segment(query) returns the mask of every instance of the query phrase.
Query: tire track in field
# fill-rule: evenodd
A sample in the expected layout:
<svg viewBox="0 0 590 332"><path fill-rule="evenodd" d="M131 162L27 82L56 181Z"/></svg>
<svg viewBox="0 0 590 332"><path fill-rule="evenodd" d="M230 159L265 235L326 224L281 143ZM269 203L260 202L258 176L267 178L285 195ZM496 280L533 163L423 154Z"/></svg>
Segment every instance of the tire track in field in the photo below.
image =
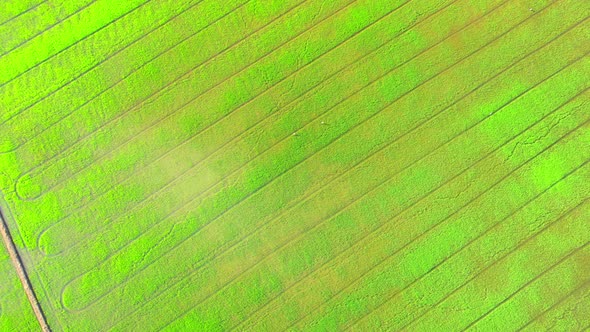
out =
<svg viewBox="0 0 590 332"><path fill-rule="evenodd" d="M514 292L512 293L498 304L489 310L484 314L470 324L465 328L461 331L465 331L473 326L479 322L479 321L487 316L521 291L555 268L561 264L566 261L577 253L585 249L590 243L590 241L572 251L562 258L557 262L551 265L545 270L528 281Z"/></svg>
<svg viewBox="0 0 590 332"><path fill-rule="evenodd" d="M235 278L227 283L226 285L236 280L239 276ZM167 285L165 288L165 290L169 289L171 286L172 285ZM162 295L164 291L162 291L158 294ZM209 298L211 296L215 295L213 294L211 294L211 295L206 298ZM283 247L284 247L284 244L282 247L281 245L281 248L276 249L279 250ZM246 272L248 271L244 271L244 273ZM204 301L207 299L203 300ZM263 259L265 259L264 257Z"/></svg>
<svg viewBox="0 0 590 332"><path fill-rule="evenodd" d="M454 181L467 174L469 170L470 170L480 163L486 160L505 147L501 146L477 162L470 168L460 173L424 195L397 213L386 222L384 223L383 227L388 226L389 223L400 218L404 214L418 205L422 203L422 201L428 198L433 194ZM335 255L329 260L325 262L318 267L306 273L303 277L287 287L276 296L267 302L256 311L262 310L280 297L285 293L314 274L321 270L331 262L338 259L343 255L352 250L360 243L373 234L381 230L381 226L360 239L352 246ZM517 136L505 144L506 145L510 144L526 132L540 124L543 121L555 113L551 113L545 118L541 120L522 133ZM526 160L523 164L527 163L546 151L558 142L553 143L530 158ZM575 129L563 136L566 137L572 133ZM242 325L249 319L247 319L238 325Z"/></svg>
<svg viewBox="0 0 590 332"><path fill-rule="evenodd" d="M244 200L240 200L236 205L239 205L239 209L235 209L232 211L234 212L237 210L243 210L241 205L239 204L241 203L245 200L247 199L245 197ZM209 196L214 197L218 194L216 193L222 193L224 192L220 190L219 192L210 191L212 194ZM223 294L225 294L228 292L218 293L217 292L213 294L216 296L216 300L221 298L217 295ZM525 142L524 141L520 147L522 150L522 148L524 145L525 144L529 144ZM268 190L265 190L265 195L266 193L267 197L270 190L266 189ZM211 302L208 304L218 305L218 302L211 303ZM289 280L291 279L291 276L289 276L287 277L283 278ZM190 291L195 290L192 288L186 288ZM142 279L146 279L141 276L143 278L137 278L134 280ZM158 298L158 301L162 303L161 298ZM68 158L66 157L70 155L64 155L63 159L64 158ZM208 195L209 193L209 191L203 192ZM128 304L132 302L132 300L128 300L130 301L126 303ZM241 274L240 275L237 277L243 278ZM291 168L286 171L287 172L288 172L292 169ZM127 306L125 306L126 309L130 308ZM341 138L339 137L335 139L337 140ZM229 218L224 218L224 220L227 220ZM82 318L82 314L78 317ZM282 183L287 181L285 181L281 180ZM248 202L250 203L253 201L251 200ZM299 76L296 78L301 79ZM225 214L225 211L224 211L222 215ZM518 146L513 147L516 149L517 147ZM322 181L325 181L325 179L322 179ZM248 204L249 207L252 204ZM175 229L171 229L172 232ZM197 304L200 305L202 305L202 303ZM90 311L87 311L87 313L90 313ZM179 276L179 277L183 277L184 280L184 278L183 276ZM427 120L430 121L431 118ZM232 213L232 215L236 215L233 213ZM159 243L155 245L160 245ZM220 248L215 248L216 250ZM167 281L168 281L168 279L164 279ZM49 269L46 271L45 272L49 271ZM169 296L169 294L165 295L168 296ZM247 163L243 165L245 166ZM278 176L280 177L282 174ZM229 208L233 208L233 206ZM194 280L196 279L192 279L190 280ZM148 295L150 294L146 292ZM494 315L497 315L497 311L496 314ZM416 93L413 94L416 95ZM108 152L111 153L111 151ZM306 164L309 165L309 163ZM176 180L176 179L177 178L173 179ZM271 180L274 181L274 179ZM220 221L216 222L219 223L219 222ZM170 255L167 256L170 257ZM209 264L208 268L210 266ZM48 272L47 275L49 275ZM248 103L250 102L249 100ZM302 193L304 192L303 190ZM278 211L281 212L283 211ZM144 258L146 257L141 257ZM215 264L210 264L213 265ZM172 281L174 280L173 278ZM523 53L525 53L524 51ZM465 90L467 90L466 88ZM329 144L331 144L330 142ZM293 167L295 167L294 165ZM347 169L346 171L348 171ZM72 186L71 184L70 186ZM256 190L258 190L257 188ZM201 194L203 194L202 192ZM154 265L156 265L155 263ZM73 315L72 317L74 317ZM446 100L445 101L446 103ZM331 180L330 181L331 183ZM275 183L276 185L276 182ZM74 184L75 186L75 183ZM340 221L340 218L339 219ZM160 266L161 268L161 265ZM54 270L55 272L55 269ZM233 290L233 287L232 288ZM199 295L200 297L200 294ZM151 305L150 306L151 308ZM192 311L192 308L191 309Z"/></svg>
<svg viewBox="0 0 590 332"><path fill-rule="evenodd" d="M123 76L123 78L117 81L112 85L91 98L87 100L56 120L47 126L43 128L32 138L28 141L18 146L19 148L24 145L37 138L41 135L74 114L85 106L89 104L105 93L110 91L113 87L121 83L126 83L125 80L132 75L151 63L155 59L182 44L187 40L197 35L222 19L240 8L251 1L248 0L243 3L201 29L187 37L182 39L180 42L168 48L163 52L137 68L130 73ZM126 112L137 107L142 105L145 101L158 92L159 90L153 94L143 99L136 102L126 110ZM57 154L40 160L41 164L35 166L31 169L29 171L37 168L55 158ZM211 57L217 57L220 54L216 54ZM163 89L167 87L166 85L159 89Z"/></svg>
<svg viewBox="0 0 590 332"><path fill-rule="evenodd" d="M247 69L248 69L254 64L272 54L272 53L291 41L312 29L316 26L312 25L301 32L292 38L279 45L256 60L233 74L216 83L185 103L179 108L169 113L143 129L137 134L126 139L120 144L111 149L105 151L90 163L75 171L68 177L74 177L80 173L93 166L95 162L101 160L108 156L122 146L133 140L138 139L138 135L156 127L176 113L192 103L196 99L216 88ZM28 172L34 171L60 155L64 161L67 156L61 156L62 153L72 150L75 152L76 145L82 142L110 124L128 114L133 110L140 111L135 106L102 125L95 131L90 133L74 143L74 144L52 156L41 164L36 166ZM56 180L54 184L49 185L43 192L34 196L24 198L29 201L35 200L58 186L66 186L65 182ZM319 24L346 9L350 5L358 0L351 1L315 24ZM209 128L208 126L192 137L197 136L203 131ZM20 178L26 177L29 173L24 173ZM158 161L162 156L156 158ZM219 121L214 121L213 125ZM210 59L217 58L215 56Z"/></svg>
<svg viewBox="0 0 590 332"><path fill-rule="evenodd" d="M590 285L590 279L579 286L570 291L569 293L562 297L557 301L547 308L543 310L537 314L530 320L525 324L516 331L522 331L536 321L546 314L557 308L566 301L570 299L579 292L586 289L587 290Z"/></svg>
<svg viewBox="0 0 590 332"><path fill-rule="evenodd" d="M236 109L218 120L216 120L214 124L225 119L228 116L236 110L242 107L251 102L259 96L265 93L267 91L262 91L262 92L253 98L241 105ZM189 140L194 138L200 134L201 134L201 132L191 137L185 141L179 146L174 147L171 151L167 151L166 154L172 153L172 152L181 147ZM280 83L286 79L286 78L290 77L296 73L292 73L275 84L273 86ZM147 130L157 125L159 123L155 123L141 132L140 133L140 134L145 132ZM137 136L135 136L124 142L125 143L126 143L131 140L137 138ZM201 131L205 131L209 129L209 127L213 125L212 123L211 125L210 125ZM157 158L154 161L160 160L163 157L161 156ZM320 58L324 55L320 55L319 57L312 61L313 62L319 58ZM295 72L299 72L299 71L304 68L300 68ZM113 152L112 150L107 152L109 154ZM84 169L91 166L91 165L86 166L88 167L84 167ZM358 30L355 34L359 34ZM75 174L79 174L78 170ZM310 64L307 64L303 67L305 67ZM181 108L181 109L185 107L186 105ZM335 48L339 46L338 44ZM405 5L404 3L402 6ZM147 164L151 164L151 161L150 163ZM368 27L363 28L364 29ZM399 6L398 9L400 8ZM372 22L375 23L377 22ZM126 179L129 177L125 178Z"/></svg>
<svg viewBox="0 0 590 332"><path fill-rule="evenodd" d="M421 280L437 270L451 259L457 255L477 241L485 237L490 232L528 207L532 205L541 197L548 194L551 190L582 168L588 164L585 161L582 165L569 172L558 181L554 183L536 195L530 200L513 211L508 215L499 221L495 222L488 228L474 238L470 240L456 251L443 259L426 273L421 275L402 289L397 291L384 302L355 321L344 329L349 330L354 327L357 323L367 318L375 311L387 304L403 292L408 290ZM568 216L582 206L588 201L588 196L581 203L570 209L556 219L550 222L539 231L534 233L531 237L526 238L513 249L509 251L496 260L486 265L465 282L444 297L434 305L421 314L415 317L408 323L402 326L399 330L405 330L441 303L461 289L504 259L517 251L530 241L566 216ZM568 136L578 129L588 125L588 120L564 137ZM421 237L425 234L432 231L435 228L431 228L426 232L418 236ZM551 147L555 146L563 137L551 145ZM464 209L467 205L454 213L453 215Z"/></svg>
<svg viewBox="0 0 590 332"><path fill-rule="evenodd" d="M174 182L179 181L182 176L190 171L200 164L203 161L210 156L217 152L217 149L204 159L200 161L196 164L183 172L176 178L175 178L165 186L152 193L148 198L136 203L141 204L146 200L154 196L154 195L170 186ZM298 100L312 91L316 88L320 86L329 79L341 72L341 70L339 70L320 82L297 97L291 102L282 109L286 108L291 105L295 104ZM229 141L222 146L221 145L220 149L227 146L233 142L235 142L243 135L247 132L253 129L260 123L266 120L268 118L264 118L253 125L240 134L230 141ZM121 183L117 183L112 186L109 190L116 188L116 186L121 184L128 180L132 179L134 174L131 174L130 176L124 179ZM62 221L71 215L69 215L57 221L56 224ZM355 63L369 54L368 54L352 62ZM85 205L75 210L76 211L86 207ZM379 49L384 45L374 50L371 54ZM132 209L136 209L135 205ZM39 239L42 235L44 234L40 234ZM243 105L239 106L243 108ZM271 114L272 116L277 114ZM429 49L433 47L432 45ZM53 225L49 227L50 229Z"/></svg>
<svg viewBox="0 0 590 332"><path fill-rule="evenodd" d="M160 24L153 27L153 29L141 35L136 39L121 48L117 49L112 53L88 68L80 72L77 76L58 87L54 90L37 99L32 103L17 111L8 119L0 123L3 127L8 122L12 120L16 120L16 117L27 111L63 89L71 84L75 83L79 79L100 66L123 51L127 49L151 34L153 32L165 26L170 22L202 3L205 0L199 0L186 8L170 17ZM18 144L10 149L0 151L0 154L10 153L15 151L28 142L28 141ZM138 70L159 56L167 52L171 48L169 48L158 54L141 65L135 70L133 72Z"/></svg>
<svg viewBox="0 0 590 332"><path fill-rule="evenodd" d="M566 277L565 282L574 284L559 288L555 286L561 280L555 280L558 270L551 270L548 276L542 276L529 287L525 288L516 294L503 305L499 306L497 311L493 311L491 315L477 323L476 327L480 330L486 326L496 327L497 326L519 326L530 318L531 315L521 315L519 322L513 317L508 321L502 321L498 322L498 317L504 313L508 312L523 303L520 307L521 308L525 305L530 306L534 312L543 312L548 303L535 303L531 301L531 297L539 291L547 290L560 293L559 297L551 298L547 299L549 303L556 301L561 302L569 297L577 291L590 284L590 279L571 280L569 275ZM570 268L575 269L579 268L574 260L573 264L562 266L560 268ZM566 294L560 294L568 289L574 289ZM578 259L586 258L589 256L587 252L583 257Z"/></svg>
<svg viewBox="0 0 590 332"><path fill-rule="evenodd" d="M180 46L190 39L197 36L202 32L208 29L213 25L225 19L230 15L239 10L252 1L250 0L245 0L234 8L215 19L213 21L192 33L189 34L178 42L171 45L147 61L123 76L105 89L96 94L57 119L52 121L49 125L43 128L30 139L15 147L19 148L27 144L71 116L72 116L81 109L112 89L119 84L124 83L127 79L141 70L162 56ZM134 105L128 108L133 109L138 106L151 97L151 95L135 103L138 105ZM34 104L18 112L20 113L24 112L36 105ZM150 36L148 33L141 38ZM47 163L47 157L42 161ZM219 53L212 56L213 57L217 57ZM7 122L11 120L11 119L4 121ZM51 160L54 156L50 156Z"/></svg>
<svg viewBox="0 0 590 332"><path fill-rule="evenodd" d="M446 220L466 207L470 204L484 195L490 190L499 184L514 173L526 165L553 146L559 142L555 142L539 153L525 161L525 162L493 184L491 187L482 192L462 206L454 213L443 220L437 223L432 227L436 227L441 224ZM476 163L443 183L421 197L415 202L392 217L388 219L388 221L396 218L403 213L444 186L445 186L466 172L472 167L487 158L510 142L510 141L498 147L481 158L476 161ZM353 243L353 245L333 257L327 262L323 264L318 269L323 267L333 260L345 254L350 250L354 253L355 246L368 237L375 234L381 230L381 228L387 226L387 221L375 229L367 233L358 240ZM527 128L518 135L520 135L527 131L542 120L540 120ZM393 255L407 247L411 242L400 249L396 250L392 255ZM320 307L314 307L309 313L316 312ZM303 278L307 278L316 271L314 270ZM387 260L391 255L380 261L380 264ZM348 287L355 284L358 280L354 280ZM332 298L337 296L340 292L332 296ZM296 325L298 322L294 322L292 326ZM364 275L371 271L369 269ZM306 318L301 316L300 320ZM551 114L557 110L554 110Z"/></svg>
<svg viewBox="0 0 590 332"><path fill-rule="evenodd" d="M131 9L125 12L121 15L115 18L109 22L105 24L71 44L54 53L48 57L38 62L30 67L19 73L12 76L12 78L6 80L0 84L0 89L19 77L25 74L34 68L46 62L50 59L60 54L68 49L73 46L79 43L105 28L111 24L126 16L128 14L132 12L141 7L152 0L146 0L146 1ZM4 123L12 118L12 114L6 119L1 121L0 125L3 125ZM93 4L98 0L94 0Z"/></svg>
<svg viewBox="0 0 590 332"><path fill-rule="evenodd" d="M437 309L440 304L445 302L449 298L465 287L468 286L480 277L491 271L492 268L508 259L520 250L522 251L524 245L528 245L530 241L537 240L536 238L526 238L524 242L518 245L518 247L511 250L489 265L484 269L478 272L454 290L428 309L424 314L430 313L432 309ZM588 197L567 212L567 215L562 215L560 219L567 217L569 221L570 221L576 217L571 215L575 210L579 210L588 201ZM410 328L415 325L421 323L420 319L424 315L420 315L412 320L410 324L403 325L402 329ZM499 304L493 307L488 312L492 311L500 305L509 299L504 298ZM555 226L555 222L565 222L567 221L558 220L552 222L550 226ZM536 275L531 277L530 283L540 276ZM534 236L539 235L539 233L535 233ZM545 230L551 227L545 227L544 232ZM551 234L543 234L547 236ZM468 329L470 327L463 329L462 330Z"/></svg>
<svg viewBox="0 0 590 332"><path fill-rule="evenodd" d="M31 11L32 11L39 6L47 2L49 0L43 0L29 8L22 12L21 12L5 21L1 23L0 22L0 27L10 22Z"/></svg>
<svg viewBox="0 0 590 332"><path fill-rule="evenodd" d="M198 197L197 196L197 198L198 198ZM195 199L196 199L196 198L195 197Z"/></svg>
<svg viewBox="0 0 590 332"><path fill-rule="evenodd" d="M175 83L184 81L197 69L203 67L210 62L214 60L220 55L225 53L253 35L266 28L292 11L298 8L306 2L311 0L304 0L294 6L261 27L257 29L238 41L232 44L203 62L183 73L168 83L157 89L146 97L139 101L133 106L128 108L123 112L110 119L95 130L85 135L79 140L73 142L74 145L69 146L64 150L58 152L34 167L28 172L38 169L49 161L54 159L64 152L74 148L76 144L92 135L105 126L125 116L134 110L138 111L140 106L154 102L154 100L147 102L148 99L155 98L159 95L167 90ZM44 194L58 186L66 185L62 182L56 182L41 192L33 195L24 195L16 188L19 199L26 201L34 201ZM16 182L17 185L24 179L26 174L22 174ZM64 117L54 124L57 124L74 113L72 112ZM53 125L40 132L40 134L53 127ZM215 87L223 83L225 79L220 82L216 83ZM89 164L79 171L82 171L93 164ZM74 112L78 109L87 104L87 103L77 108ZM207 92L213 88L209 87ZM358 0L352 0L353 3ZM119 80L119 83L124 82Z"/></svg>
<svg viewBox="0 0 590 332"><path fill-rule="evenodd" d="M188 238L184 239L186 240L181 241L181 243L185 242ZM175 248L176 247L178 246L174 246L171 250ZM158 259L160 258L156 259L156 262ZM141 270L143 270L142 268ZM491 42L490 41L490 43L491 43ZM193 233L193 235L194 235L194 234ZM191 236L192 236L192 235L191 234ZM190 238L190 237L189 236L189 238ZM151 264L150 263L150 265L151 265Z"/></svg>
<svg viewBox="0 0 590 332"><path fill-rule="evenodd" d="M70 14L52 24L48 27L36 33L32 36L26 39L9 49L1 53L0 54L0 58L1 58L17 49L32 40L54 27L73 16L81 12L96 2L98 0L92 0L85 4ZM37 7L36 5L32 10Z"/></svg>
<svg viewBox="0 0 590 332"><path fill-rule="evenodd" d="M380 265L386 262L389 258L405 249L418 238L422 236L424 232L410 242L406 244L401 248L396 250L392 255L387 255L384 259L380 260L378 264L373 266L372 268L363 273L360 277L356 278L344 288L333 295L319 307L315 307L309 311L308 315L316 312L320 307L325 305L339 296L347 289L348 289L362 281L368 274L370 272ZM466 204L452 214L428 229L427 232L441 224L467 207L472 203L489 193L494 188L501 184L508 178L517 171L522 168L534 159L530 159L524 164L518 167L516 170L512 171L494 184L494 185L472 199ZM527 200L526 204L528 204L549 189L544 189L541 194L535 195L533 199ZM304 316L290 326L288 329L296 325L300 325L301 321L307 317ZM574 171L585 165L587 162L574 170ZM562 177L558 182L564 179L566 177ZM509 216L515 213L513 210ZM523 209L520 206L518 210ZM566 176L569 176L569 172ZM431 270L427 271L431 273ZM436 265L433 269L437 267Z"/></svg>
<svg viewBox="0 0 590 332"><path fill-rule="evenodd" d="M318 309L315 309L311 311L316 311ZM201 303L203 303L202 301Z"/></svg>
<svg viewBox="0 0 590 332"><path fill-rule="evenodd" d="M493 40L488 43L489 44L490 44L495 40L499 39L502 36L499 36L497 37ZM472 54L478 52L479 50L479 49L472 52ZM185 242L188 238L184 240L181 243ZM468 58L466 57L464 58L462 59L464 60L466 58ZM448 70L451 67L447 67ZM140 271L143 270L142 268ZM515 28L514 26L513 29ZM453 66L455 65L450 65ZM460 61L462 61L461 59ZM177 247L176 245L175 247ZM174 249L173 247L172 249ZM530 16L529 17L530 19Z"/></svg>
<svg viewBox="0 0 590 332"><path fill-rule="evenodd" d="M451 293L443 296L442 299L426 308L424 312L415 316L415 312L424 309L417 305L414 306L420 309L413 309L413 313L404 312L410 322L395 330L406 330L423 316L428 313L447 298L461 289L480 276L486 273L506 258L520 250L537 236L544 233L549 229L554 227L563 221L562 219L566 218L571 219L574 212L588 201L588 196L574 207L568 209L564 212L558 212L556 217L546 218L547 220L538 223L545 224L539 231L534 232L531 236L527 236L511 240L517 243L512 249L508 250L512 245L509 247L502 247L502 251L507 251L496 259L496 254L492 254L484 266L477 266L470 268L470 272L463 272L459 273L462 279L468 279L459 285L454 286ZM395 292L387 301L374 310L375 311L384 306L391 303L395 298L405 295L409 292L416 292L415 288L418 286L423 294L425 288L427 289L432 282L437 283L435 271L442 273L443 268L454 269L458 267L453 265L446 267L453 262L461 262L462 258L458 255L463 253L464 256L470 256L469 252L462 252L466 249L477 253L481 248L468 249L472 246L476 245L484 239L486 235L494 236L487 234L499 227L506 226L505 224L513 221L516 217L525 213L526 209L530 210L535 203L540 204L538 200L544 198L552 193L551 189L555 190L556 185L563 184L560 182L553 185L547 190L526 204L520 207L508 216L497 222L463 246L459 248L453 253L443 259L433 267L400 290ZM417 285L415 284L434 274L435 279L424 285ZM366 320L370 316L370 312L362 318L356 321ZM351 324L346 328L349 330L358 325ZM389 321L400 322L392 317L388 317ZM438 279L445 279L442 275ZM518 217L519 220L525 217ZM445 287L445 291L450 290ZM407 297L412 297L409 293ZM570 178L569 181L575 181Z"/></svg>
<svg viewBox="0 0 590 332"><path fill-rule="evenodd" d="M64 217L62 220L65 219ZM78 210L80 210L79 208ZM66 215L66 217L67 217L67 216Z"/></svg>
<svg viewBox="0 0 590 332"><path fill-rule="evenodd" d="M239 137L235 137L233 140L223 144L221 148L228 145L233 142L234 142L239 139L239 138L247 132L243 132L242 134L238 135ZM167 155L168 154L186 144L183 143L188 143L188 141L183 142L180 146L176 146L173 150L167 152ZM193 168L200 164L204 159L200 161L199 160L198 164L193 166ZM210 156L220 151L215 151L208 155ZM252 99L244 103L246 104L251 103ZM197 138L194 135L193 137L189 137L189 141L191 139ZM238 107L239 109L245 105L243 104ZM251 127L247 129L245 130L248 131L253 128ZM124 180L129 179L130 176L124 179ZM210 129L210 127L207 127L206 130ZM156 160L158 160L162 159L161 157ZM266 119L264 119L259 122L261 122ZM183 172L181 175L185 173L187 172ZM180 180L178 179L172 179L175 180ZM113 188L109 188L108 190L112 189ZM221 119L219 120L223 120L225 119ZM264 94L264 91L263 93L260 94ZM206 159L209 157L205 158ZM188 171L191 169L187 170Z"/></svg>
<svg viewBox="0 0 590 332"><path fill-rule="evenodd" d="M282 18L308 1L314 0L304 0L294 6L287 8L286 11L272 19L264 25L256 29L234 43L213 55L209 57L204 61L186 71L181 73L175 78L169 82L157 88L154 92L143 98L135 102L122 113L117 115L107 123L109 123L146 104L152 104L157 97L168 90L173 88L175 83L184 81L189 78L196 69L203 67L211 61L215 59L219 56L231 50L236 46L253 35L263 30L280 18ZM103 94L112 90L117 85L121 83L126 83L125 80L144 66L141 67L127 75L117 82L77 107L73 110L47 127L40 131L37 135L38 136L49 130L87 105ZM240 5L208 25L171 47L160 55L164 54L177 47L191 38L197 35L208 28L212 25L217 23L228 16L251 2L251 0L247 0ZM48 158L53 159L64 151L60 151ZM106 124L103 124L95 130L101 129ZM84 137L89 136L95 132L91 132ZM42 165L36 165L33 169L37 168ZM49 160L47 159L42 161L45 163ZM158 56L151 60L153 60L160 57ZM74 141L73 144L79 143ZM36 199L36 196L31 199Z"/></svg>

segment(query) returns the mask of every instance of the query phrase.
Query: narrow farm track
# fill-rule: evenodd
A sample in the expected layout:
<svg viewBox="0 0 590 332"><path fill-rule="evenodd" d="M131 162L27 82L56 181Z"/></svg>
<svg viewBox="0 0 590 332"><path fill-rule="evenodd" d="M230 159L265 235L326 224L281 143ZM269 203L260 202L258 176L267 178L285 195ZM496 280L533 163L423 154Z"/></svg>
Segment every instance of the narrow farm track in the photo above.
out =
<svg viewBox="0 0 590 332"><path fill-rule="evenodd" d="M55 331L283 331L382 331L521 331L555 330L582 331L590 327L590 111L590 2L583 0L333 0L179 0L0 0L0 207L8 217L0 229L10 252L0 251L0 268L8 272L0 287L0 329L31 330L41 327Z"/></svg>
<svg viewBox="0 0 590 332"><path fill-rule="evenodd" d="M30 286L30 281L24 272L24 268L18 250L15 246L3 215L2 218L0 228L3 243L0 247L0 274L2 277L2 282L0 285L0 330L5 331L37 331L42 327L48 330L42 310Z"/></svg>

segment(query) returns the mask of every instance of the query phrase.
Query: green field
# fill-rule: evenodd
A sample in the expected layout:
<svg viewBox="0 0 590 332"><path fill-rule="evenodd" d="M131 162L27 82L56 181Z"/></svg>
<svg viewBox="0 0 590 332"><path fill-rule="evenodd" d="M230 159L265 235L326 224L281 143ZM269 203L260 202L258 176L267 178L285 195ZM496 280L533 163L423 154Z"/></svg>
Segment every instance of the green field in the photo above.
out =
<svg viewBox="0 0 590 332"><path fill-rule="evenodd" d="M53 331L285 331L461 331L465 329L483 331L582 331L590 329L590 20L590 0L569 0L0 0L0 205L47 322ZM0 331L34 331L40 328L5 250L0 253Z"/></svg>
<svg viewBox="0 0 590 332"><path fill-rule="evenodd" d="M4 246L0 246L0 275L2 278L0 285L0 331L33 331L38 330L39 326L24 292Z"/></svg>

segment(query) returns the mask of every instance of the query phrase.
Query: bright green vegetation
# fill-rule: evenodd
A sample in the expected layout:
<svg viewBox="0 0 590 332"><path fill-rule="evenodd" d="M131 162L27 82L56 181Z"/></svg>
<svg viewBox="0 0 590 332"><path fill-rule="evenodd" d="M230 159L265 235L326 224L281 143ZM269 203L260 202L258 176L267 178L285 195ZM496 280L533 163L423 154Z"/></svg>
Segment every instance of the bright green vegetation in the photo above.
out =
<svg viewBox="0 0 590 332"><path fill-rule="evenodd" d="M245 330L385 330L438 331L471 329L484 331L539 330L584 330L590 326L590 90L590 2L583 0L379 0L239 0L27 1L1 0L0 29L0 205L14 217L9 220L50 327L56 331Z"/></svg>
<svg viewBox="0 0 590 332"><path fill-rule="evenodd" d="M39 329L39 326L20 282L4 245L0 246L0 274L1 278L0 287L0 331L35 331Z"/></svg>

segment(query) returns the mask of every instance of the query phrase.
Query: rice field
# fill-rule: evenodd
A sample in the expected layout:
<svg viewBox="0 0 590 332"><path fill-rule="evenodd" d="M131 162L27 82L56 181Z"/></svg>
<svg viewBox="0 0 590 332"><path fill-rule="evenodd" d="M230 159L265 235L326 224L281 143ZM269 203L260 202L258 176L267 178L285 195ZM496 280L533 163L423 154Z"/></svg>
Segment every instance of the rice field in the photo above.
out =
<svg viewBox="0 0 590 332"><path fill-rule="evenodd" d="M36 331L42 319L54 331L398 331L540 331L582 331L590 329L590 63L590 2L583 0L223 0L0 0L0 207L44 316L36 318L6 251L0 252L0 330Z"/></svg>
<svg viewBox="0 0 590 332"><path fill-rule="evenodd" d="M2 277L2 281L0 284L0 331L33 331L38 330L39 326L34 315L30 305L22 289L22 287L4 246L0 247L0 274Z"/></svg>

